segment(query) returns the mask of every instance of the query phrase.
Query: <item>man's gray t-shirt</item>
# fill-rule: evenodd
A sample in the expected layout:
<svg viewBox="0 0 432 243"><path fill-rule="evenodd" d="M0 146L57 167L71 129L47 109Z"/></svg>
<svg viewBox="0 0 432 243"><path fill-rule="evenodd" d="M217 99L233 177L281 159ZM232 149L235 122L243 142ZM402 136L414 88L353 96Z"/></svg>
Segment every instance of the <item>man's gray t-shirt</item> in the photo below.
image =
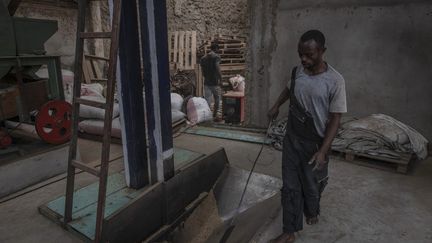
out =
<svg viewBox="0 0 432 243"><path fill-rule="evenodd" d="M327 124L330 112L335 113L346 113L347 111L345 84L344 78L332 67L329 64L326 71L317 75L313 75L311 76L305 73L303 66L299 66L297 69L295 85L295 95L300 104L312 115L318 133L324 137ZM288 83L288 88L291 86Z"/></svg>

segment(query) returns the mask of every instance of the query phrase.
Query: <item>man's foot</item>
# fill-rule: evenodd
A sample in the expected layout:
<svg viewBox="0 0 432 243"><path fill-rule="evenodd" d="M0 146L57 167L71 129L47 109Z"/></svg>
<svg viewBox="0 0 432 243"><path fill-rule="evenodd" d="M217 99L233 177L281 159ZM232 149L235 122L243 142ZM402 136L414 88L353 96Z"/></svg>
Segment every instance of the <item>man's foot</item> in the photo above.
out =
<svg viewBox="0 0 432 243"><path fill-rule="evenodd" d="M216 122L222 122L222 119L218 117L214 117L213 121Z"/></svg>
<svg viewBox="0 0 432 243"><path fill-rule="evenodd" d="M270 243L291 243L295 242L295 237L294 233L288 234L290 233L283 233L276 238L271 240Z"/></svg>
<svg viewBox="0 0 432 243"><path fill-rule="evenodd" d="M317 216L313 217L310 217L306 219L306 223L309 225L313 225L318 223L318 221L319 221Z"/></svg>

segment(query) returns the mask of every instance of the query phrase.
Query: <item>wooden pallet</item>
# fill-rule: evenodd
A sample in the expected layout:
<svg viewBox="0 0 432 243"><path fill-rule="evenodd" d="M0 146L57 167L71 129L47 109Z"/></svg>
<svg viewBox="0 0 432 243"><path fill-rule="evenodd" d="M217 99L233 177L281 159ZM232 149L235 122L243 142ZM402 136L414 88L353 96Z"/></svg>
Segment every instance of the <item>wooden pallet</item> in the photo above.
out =
<svg viewBox="0 0 432 243"><path fill-rule="evenodd" d="M229 78L230 78L238 74L245 76L246 70L246 38L238 36L216 35L211 37L205 41L200 45L198 53L200 57L205 55L211 51L210 47L213 42L217 42L219 46L219 49L217 53L221 58L220 66L222 75L222 80L223 86L229 86ZM201 93L202 88L199 83L203 80L201 71L198 67L197 73L198 87L200 92L197 92L197 95Z"/></svg>
<svg viewBox="0 0 432 243"><path fill-rule="evenodd" d="M169 62L175 65L176 68L183 70L194 70L197 62L197 31L175 31L173 32L169 32L168 36L169 44Z"/></svg>
<svg viewBox="0 0 432 243"><path fill-rule="evenodd" d="M345 161L365 166L380 169L394 171L396 170L398 173L407 174L410 164L415 158L415 154L405 153L398 153L401 158L399 159L395 159L367 154L353 151L351 150L337 150L333 149L333 154L337 155L338 154L342 156Z"/></svg>

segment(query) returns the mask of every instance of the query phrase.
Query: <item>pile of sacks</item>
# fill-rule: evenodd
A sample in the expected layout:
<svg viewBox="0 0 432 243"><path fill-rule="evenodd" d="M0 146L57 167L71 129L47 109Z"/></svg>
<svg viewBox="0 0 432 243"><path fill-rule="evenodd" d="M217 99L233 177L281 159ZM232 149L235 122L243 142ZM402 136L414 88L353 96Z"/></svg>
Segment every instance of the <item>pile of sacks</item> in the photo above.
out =
<svg viewBox="0 0 432 243"><path fill-rule="evenodd" d="M232 87L233 87L233 91L240 92L244 92L245 88L245 79L244 77L240 75L236 75L236 76L230 78L229 81Z"/></svg>
<svg viewBox="0 0 432 243"><path fill-rule="evenodd" d="M350 150L360 153L395 159L400 159L400 153L415 153L420 160L426 158L428 154L427 149L428 142L425 137L409 126L389 116L382 114L375 114L359 119L344 119L332 144L332 149L339 151ZM273 146L278 150L282 150L284 136L286 131L287 117L272 123L269 133Z"/></svg>
<svg viewBox="0 0 432 243"><path fill-rule="evenodd" d="M428 153L427 148L428 140L414 129L407 125L389 116L382 114L375 114L359 119L355 119L342 123L337 135L332 144L332 148L336 150L343 150L348 149L356 152L395 159L400 159L400 155L397 153L415 153L419 159L423 159L427 157Z"/></svg>
<svg viewBox="0 0 432 243"><path fill-rule="evenodd" d="M103 135L103 130L105 114L105 110L98 108L84 105L80 105L80 117L82 120L79 124L79 128L80 132L97 135ZM85 99L99 102L103 103L107 102L103 94L105 88L100 84L94 83L92 84L82 84L81 93L81 97ZM117 102L113 105L112 124L112 128L111 133L112 137L121 138L121 126L119 114L119 106Z"/></svg>
<svg viewBox="0 0 432 243"><path fill-rule="evenodd" d="M204 98L198 97L192 97L185 100L182 96L176 93L171 93L171 97L172 121L174 123L186 117L191 124L194 125L203 122L212 120L212 115L211 111L207 102ZM186 111L186 114L182 111Z"/></svg>
<svg viewBox="0 0 432 243"><path fill-rule="evenodd" d="M82 105L80 107L80 119L79 128L80 132L97 135L103 135L103 130L105 110L99 108ZM107 102L104 95L105 89L100 83L94 83L90 84L81 84L81 98L103 103ZM65 97L65 101L72 103L74 73L68 70L62 69L63 86ZM119 138L121 137L121 127L119 113L119 106L117 102L113 106L112 136ZM42 78L48 78L48 70L45 68L41 68L36 74Z"/></svg>

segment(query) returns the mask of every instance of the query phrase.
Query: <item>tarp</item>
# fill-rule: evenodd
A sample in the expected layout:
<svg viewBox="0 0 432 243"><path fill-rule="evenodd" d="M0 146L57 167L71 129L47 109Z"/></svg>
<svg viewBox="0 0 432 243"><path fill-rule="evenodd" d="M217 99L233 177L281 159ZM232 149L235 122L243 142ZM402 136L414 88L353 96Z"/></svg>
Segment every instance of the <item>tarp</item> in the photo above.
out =
<svg viewBox="0 0 432 243"><path fill-rule="evenodd" d="M373 115L358 119L353 118L344 120L341 125L337 135L334 140L332 145L332 149L340 151L346 150L378 156L399 159L400 157L399 153L415 153L419 159L423 159L427 157L427 146L428 142L424 136L409 126L387 115L381 114L371 114ZM270 129L270 137L275 148L281 150L283 138L286 130L287 116L272 125Z"/></svg>

